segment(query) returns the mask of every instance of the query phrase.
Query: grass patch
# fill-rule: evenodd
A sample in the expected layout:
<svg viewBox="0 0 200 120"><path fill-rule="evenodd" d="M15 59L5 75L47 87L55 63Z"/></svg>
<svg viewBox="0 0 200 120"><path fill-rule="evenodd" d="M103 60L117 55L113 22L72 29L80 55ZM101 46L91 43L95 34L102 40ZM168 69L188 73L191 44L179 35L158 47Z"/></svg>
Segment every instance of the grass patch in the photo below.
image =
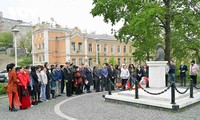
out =
<svg viewBox="0 0 200 120"><path fill-rule="evenodd" d="M6 94L7 93L4 89L4 85L5 87L6 83L0 83L0 95Z"/></svg>

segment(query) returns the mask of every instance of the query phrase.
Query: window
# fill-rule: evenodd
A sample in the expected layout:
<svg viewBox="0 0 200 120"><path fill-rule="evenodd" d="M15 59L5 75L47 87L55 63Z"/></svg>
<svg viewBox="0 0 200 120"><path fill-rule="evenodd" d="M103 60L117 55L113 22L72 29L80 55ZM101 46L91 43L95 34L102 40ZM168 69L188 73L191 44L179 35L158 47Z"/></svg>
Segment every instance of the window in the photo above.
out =
<svg viewBox="0 0 200 120"><path fill-rule="evenodd" d="M82 52L82 43L78 43L78 51L81 52Z"/></svg>
<svg viewBox="0 0 200 120"><path fill-rule="evenodd" d="M75 42L72 42L72 51L75 52L76 51L76 47Z"/></svg>
<svg viewBox="0 0 200 120"><path fill-rule="evenodd" d="M92 67L93 66L92 63L92 58L89 58L89 66Z"/></svg>
<svg viewBox="0 0 200 120"><path fill-rule="evenodd" d="M97 44L97 51L100 52L100 46L101 45Z"/></svg>
<svg viewBox="0 0 200 120"><path fill-rule="evenodd" d="M92 52L92 45L93 44L89 43L89 47L88 51L91 52Z"/></svg>
<svg viewBox="0 0 200 120"><path fill-rule="evenodd" d="M121 60L122 59L118 58L118 65L121 65Z"/></svg>
<svg viewBox="0 0 200 120"><path fill-rule="evenodd" d="M79 58L79 64L80 66L83 62L83 59L81 58Z"/></svg>
<svg viewBox="0 0 200 120"><path fill-rule="evenodd" d="M120 50L120 46L119 44L117 49L118 53L122 52Z"/></svg>
<svg viewBox="0 0 200 120"><path fill-rule="evenodd" d="M39 43L38 45L38 49L42 48L41 47Z"/></svg>
<svg viewBox="0 0 200 120"><path fill-rule="evenodd" d="M42 47L44 50L45 47L44 43L42 43Z"/></svg>
<svg viewBox="0 0 200 120"><path fill-rule="evenodd" d="M126 45L124 45L124 53L126 53Z"/></svg>
<svg viewBox="0 0 200 120"><path fill-rule="evenodd" d="M38 56L38 62L41 62L41 58L42 57Z"/></svg>
<svg viewBox="0 0 200 120"><path fill-rule="evenodd" d="M43 61L45 61L45 55L43 55Z"/></svg>
<svg viewBox="0 0 200 120"><path fill-rule="evenodd" d="M111 52L114 53L114 45L111 45Z"/></svg>
<svg viewBox="0 0 200 120"><path fill-rule="evenodd" d="M104 52L107 52L107 44L104 44Z"/></svg>
<svg viewBox="0 0 200 120"><path fill-rule="evenodd" d="M72 60L73 65L76 65L76 59L74 57Z"/></svg>
<svg viewBox="0 0 200 120"><path fill-rule="evenodd" d="M127 64L126 58L124 58L124 64Z"/></svg>

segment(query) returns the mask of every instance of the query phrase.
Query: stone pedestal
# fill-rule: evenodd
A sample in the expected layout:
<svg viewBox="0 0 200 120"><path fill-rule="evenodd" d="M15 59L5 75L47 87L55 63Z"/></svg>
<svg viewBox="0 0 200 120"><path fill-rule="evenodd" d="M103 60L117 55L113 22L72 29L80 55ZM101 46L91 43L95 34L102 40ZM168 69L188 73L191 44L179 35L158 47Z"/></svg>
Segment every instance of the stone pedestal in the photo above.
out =
<svg viewBox="0 0 200 120"><path fill-rule="evenodd" d="M168 61L148 61L146 62L149 67L149 86L152 87L157 88L161 88L165 87L165 69L167 62Z"/></svg>

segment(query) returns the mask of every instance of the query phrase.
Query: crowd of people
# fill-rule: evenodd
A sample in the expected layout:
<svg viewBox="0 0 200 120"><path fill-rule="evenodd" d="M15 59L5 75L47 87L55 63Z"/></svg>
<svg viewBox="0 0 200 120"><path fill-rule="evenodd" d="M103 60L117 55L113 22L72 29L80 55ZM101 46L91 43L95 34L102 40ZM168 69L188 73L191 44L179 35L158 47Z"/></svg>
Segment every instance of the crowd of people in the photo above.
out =
<svg viewBox="0 0 200 120"><path fill-rule="evenodd" d="M196 86L197 84L197 75L199 71L199 66L194 62L196 61L192 60L190 65L188 69L188 67L184 62L184 61L181 62L181 66L180 64L178 71L179 69L180 82L180 86L186 87L186 82L187 72L189 71L190 78L193 80L193 85ZM170 64L167 64L166 67L166 86L167 88L169 82L171 84L172 82L176 83L177 80L175 79L176 73L176 68L175 64L173 60L171 60Z"/></svg>
<svg viewBox="0 0 200 120"><path fill-rule="evenodd" d="M63 65L56 64L50 66L46 61L43 66L41 65L36 66L16 67L15 69L15 64L12 63L7 65L7 69L9 77L9 81L6 89L8 94L9 102L9 111L17 111L16 106L20 106L20 109L26 109L38 104L39 103L47 101L66 94L66 96L71 97L73 94L78 95L92 92L91 91L91 86L93 86L93 89L97 92L119 89L120 90L132 89L136 81L136 80L142 84L144 82L147 88L149 87L148 72L149 72L148 67L145 63L143 66L139 65L135 68L134 64L125 65L127 64L117 65L113 66L112 64L104 63L101 68L94 66L92 70L86 63L86 65L82 64L78 66L74 65L68 61ZM175 66L173 62L166 66L166 86L168 86L168 75L170 78L170 83L175 77ZM196 84L196 79L199 68L193 60L190 66L190 74L192 79L194 79L194 84ZM187 66L182 62L180 69L181 85L186 85L186 79L185 81L186 76Z"/></svg>

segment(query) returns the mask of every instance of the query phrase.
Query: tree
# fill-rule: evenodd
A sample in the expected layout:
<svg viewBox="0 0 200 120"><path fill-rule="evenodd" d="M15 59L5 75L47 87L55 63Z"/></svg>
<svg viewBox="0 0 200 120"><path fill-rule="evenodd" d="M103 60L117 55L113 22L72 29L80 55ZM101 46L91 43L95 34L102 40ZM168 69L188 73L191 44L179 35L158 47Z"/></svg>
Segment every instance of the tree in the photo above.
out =
<svg viewBox="0 0 200 120"><path fill-rule="evenodd" d="M200 25L199 21L200 7L200 0L194 0L190 1L188 0L93 0L94 7L91 11L93 16L103 16L106 23L112 22L110 24L114 25L121 21L124 25L118 30L113 30L116 38L121 41L126 42L134 41L133 44L143 45L137 43L141 43L145 40L149 43L153 42L153 45L155 45L154 38L156 42L158 40L163 41L165 47L165 60L170 61L172 52L176 52L177 48L173 47L171 42L178 43L180 40L187 41L192 38L196 41L200 40L199 39L199 31ZM195 44L195 42L191 42L191 44ZM152 47L156 49L156 46ZM143 54L147 54L144 51ZM147 46L151 44L146 44Z"/></svg>
<svg viewBox="0 0 200 120"><path fill-rule="evenodd" d="M0 33L0 47L4 47L8 48L13 46L13 36L11 32L2 32L4 33Z"/></svg>
<svg viewBox="0 0 200 120"><path fill-rule="evenodd" d="M114 55L112 55L109 59L109 64L112 64L114 66L117 64L116 59Z"/></svg>
<svg viewBox="0 0 200 120"><path fill-rule="evenodd" d="M28 53L31 53L32 47L32 40L31 42L32 38L32 32L31 31L27 31L25 35L21 35L19 42L19 47L26 50Z"/></svg>

